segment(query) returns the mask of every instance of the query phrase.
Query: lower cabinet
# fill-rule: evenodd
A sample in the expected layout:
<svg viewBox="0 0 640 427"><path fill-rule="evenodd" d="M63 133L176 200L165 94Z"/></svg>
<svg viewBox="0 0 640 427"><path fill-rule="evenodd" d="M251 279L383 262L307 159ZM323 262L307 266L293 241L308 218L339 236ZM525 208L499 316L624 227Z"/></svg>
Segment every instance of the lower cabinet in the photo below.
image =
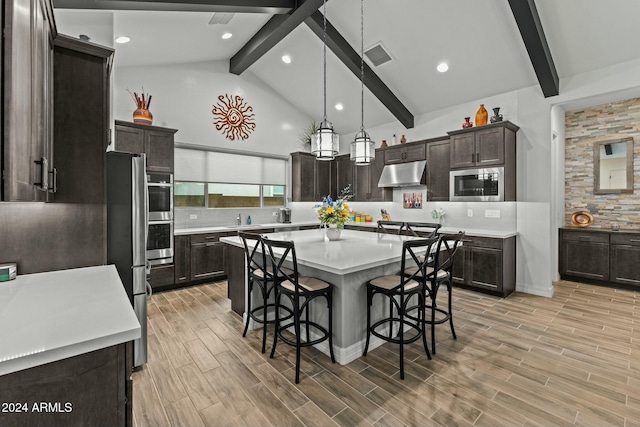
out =
<svg viewBox="0 0 640 427"><path fill-rule="evenodd" d="M147 281L154 291L160 290L164 287L173 285L174 281L174 264L163 264L161 265L155 265L151 267L150 273L147 278Z"/></svg>
<svg viewBox="0 0 640 427"><path fill-rule="evenodd" d="M191 235L190 252L190 281L215 278L225 275L226 259L226 244L219 241L220 237L228 236L230 233L213 233L205 234Z"/></svg>
<svg viewBox="0 0 640 427"><path fill-rule="evenodd" d="M0 376L0 387L3 404L20 404L21 411L9 411L4 408L0 412L0 425L21 427L36 426L90 426L121 427L132 426L132 380L133 350L132 341L116 345Z"/></svg>
<svg viewBox="0 0 640 427"><path fill-rule="evenodd" d="M567 227L559 229L559 264L560 274L562 279L588 282L598 284L640 286L640 232L617 232L606 230L587 230Z"/></svg>
<svg viewBox="0 0 640 427"><path fill-rule="evenodd" d="M452 273L454 283L475 290L484 291L505 297L515 290L515 237L510 237L505 239L481 237L464 237L463 246L459 248L455 258Z"/></svg>
<svg viewBox="0 0 640 427"><path fill-rule="evenodd" d="M180 235L174 237L174 283L177 284L189 282L191 279L191 240L189 235Z"/></svg>

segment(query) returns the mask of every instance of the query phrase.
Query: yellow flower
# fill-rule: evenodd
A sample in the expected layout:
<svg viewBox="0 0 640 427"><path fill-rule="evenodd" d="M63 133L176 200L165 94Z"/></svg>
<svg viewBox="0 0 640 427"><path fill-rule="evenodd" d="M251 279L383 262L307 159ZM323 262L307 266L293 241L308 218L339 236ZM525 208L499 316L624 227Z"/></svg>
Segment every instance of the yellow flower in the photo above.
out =
<svg viewBox="0 0 640 427"><path fill-rule="evenodd" d="M332 207L330 206L326 208L325 212L326 214L330 214L334 213L335 209Z"/></svg>
<svg viewBox="0 0 640 427"><path fill-rule="evenodd" d="M347 211L349 210L349 207L347 203L343 203L343 209Z"/></svg>

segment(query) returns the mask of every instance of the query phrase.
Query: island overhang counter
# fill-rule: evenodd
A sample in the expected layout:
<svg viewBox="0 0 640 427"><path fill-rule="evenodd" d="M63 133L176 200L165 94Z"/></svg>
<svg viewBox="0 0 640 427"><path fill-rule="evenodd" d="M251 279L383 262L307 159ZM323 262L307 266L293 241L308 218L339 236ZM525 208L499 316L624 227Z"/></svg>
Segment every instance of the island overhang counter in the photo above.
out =
<svg viewBox="0 0 640 427"><path fill-rule="evenodd" d="M397 274L400 269L403 241L414 237L346 230L342 230L341 239L337 241L329 241L325 236L325 229L294 231L266 234L270 239L291 241L295 243L299 273L305 276L312 276L334 284L333 305L333 337L336 360L341 364L346 364L360 357L364 348L367 327L366 320L366 284L368 280L384 275ZM246 290L246 275L245 256L241 240L238 236L220 238L219 240L230 245L228 253L228 265L233 266L228 273L229 288L240 287ZM311 317L321 324L326 325L328 312L321 302L311 306ZM372 309L372 319L377 319L388 313L388 305L375 300ZM328 341L316 345L320 351L329 354ZM372 336L370 350L385 342ZM246 317L246 301L242 301L243 313ZM253 296L255 302L258 296L255 292Z"/></svg>

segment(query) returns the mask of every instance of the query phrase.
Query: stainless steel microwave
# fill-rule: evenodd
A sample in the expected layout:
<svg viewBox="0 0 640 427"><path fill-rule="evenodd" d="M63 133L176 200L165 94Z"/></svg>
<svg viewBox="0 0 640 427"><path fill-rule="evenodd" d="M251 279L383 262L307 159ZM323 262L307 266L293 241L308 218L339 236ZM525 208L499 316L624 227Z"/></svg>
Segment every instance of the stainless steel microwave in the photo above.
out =
<svg viewBox="0 0 640 427"><path fill-rule="evenodd" d="M450 171L450 201L504 201L504 167L498 167L494 168L489 168L460 170Z"/></svg>

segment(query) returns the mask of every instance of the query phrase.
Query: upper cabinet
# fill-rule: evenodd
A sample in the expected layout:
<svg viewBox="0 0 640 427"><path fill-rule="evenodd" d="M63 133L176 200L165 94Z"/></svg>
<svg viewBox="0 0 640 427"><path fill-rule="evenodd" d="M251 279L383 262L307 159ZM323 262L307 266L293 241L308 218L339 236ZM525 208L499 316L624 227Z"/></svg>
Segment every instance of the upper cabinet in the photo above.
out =
<svg viewBox="0 0 640 427"><path fill-rule="evenodd" d="M53 39L56 35L52 4L50 0L8 0L3 2L3 10L4 36L2 45L3 75L2 95L4 115L0 156L2 172L1 200L6 201L42 201L47 200L51 172L52 156L52 73Z"/></svg>
<svg viewBox="0 0 640 427"><path fill-rule="evenodd" d="M353 163L350 159L350 154L337 156L332 163L332 177L334 177L334 184L330 194L336 198L346 186L351 186L351 193L354 194L355 187L354 174L354 169L355 167Z"/></svg>
<svg viewBox="0 0 640 427"><path fill-rule="evenodd" d="M450 161L450 144L448 136L434 140L430 140L426 143L427 163L426 169L427 201L449 201L449 183Z"/></svg>
<svg viewBox="0 0 640 427"><path fill-rule="evenodd" d="M450 136L450 169L480 168L494 166L502 166L510 162L515 162L515 136L519 127L510 122L505 121L477 127L448 132Z"/></svg>
<svg viewBox="0 0 640 427"><path fill-rule="evenodd" d="M325 196L329 195L332 190L332 174L331 161L318 161L312 154L304 152L296 152L291 154L292 180L292 199L294 202L305 201L320 201Z"/></svg>
<svg viewBox="0 0 640 427"><path fill-rule="evenodd" d="M115 120L115 150L136 153L145 153L147 157L147 171L154 172L174 173L174 134L178 131L175 129L166 128L155 126L145 125Z"/></svg>
<svg viewBox="0 0 640 427"><path fill-rule="evenodd" d="M402 163L422 160L426 160L426 148L424 142L416 142L397 145L384 149L384 164L389 164Z"/></svg>
<svg viewBox="0 0 640 427"><path fill-rule="evenodd" d="M379 187L377 186L385 164L385 157L382 151L376 151L376 158L368 165L352 166L355 170L355 201L393 201L393 188Z"/></svg>

